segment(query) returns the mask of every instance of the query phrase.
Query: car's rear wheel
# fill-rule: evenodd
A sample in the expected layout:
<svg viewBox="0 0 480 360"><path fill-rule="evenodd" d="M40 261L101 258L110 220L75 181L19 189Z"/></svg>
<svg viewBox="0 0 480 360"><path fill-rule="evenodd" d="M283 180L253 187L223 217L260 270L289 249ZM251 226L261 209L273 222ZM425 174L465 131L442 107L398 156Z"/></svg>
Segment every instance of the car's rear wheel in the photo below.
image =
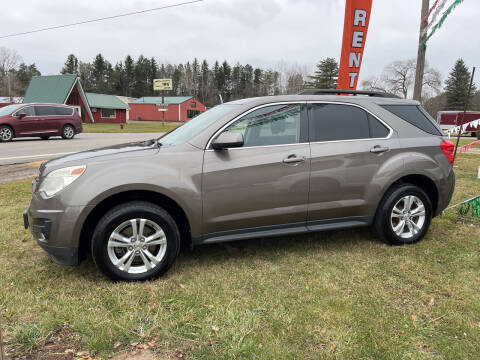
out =
<svg viewBox="0 0 480 360"><path fill-rule="evenodd" d="M98 223L94 232L91 247L92 257L101 271L113 280L139 281L153 279L163 275L173 264L180 248L180 235L177 225L171 216L159 206L146 202L136 201L120 205L107 212Z"/></svg>
<svg viewBox="0 0 480 360"><path fill-rule="evenodd" d="M394 245L412 244L421 240L428 230L432 217L432 207L431 202L428 196L420 187L410 184L400 184L391 188L385 195L377 210L373 226L374 233L383 241L389 244Z"/></svg>
<svg viewBox="0 0 480 360"><path fill-rule="evenodd" d="M49 136L42 136L41 139L43 140L47 140L51 137Z"/></svg>
<svg viewBox="0 0 480 360"><path fill-rule="evenodd" d="M65 125L62 130L62 138L65 139L73 139L75 135L75 129L70 125Z"/></svg>
<svg viewBox="0 0 480 360"><path fill-rule="evenodd" d="M12 140L14 136L14 134L13 130L10 126L6 125L2 125L1 127L0 125L0 141L3 142L7 142Z"/></svg>

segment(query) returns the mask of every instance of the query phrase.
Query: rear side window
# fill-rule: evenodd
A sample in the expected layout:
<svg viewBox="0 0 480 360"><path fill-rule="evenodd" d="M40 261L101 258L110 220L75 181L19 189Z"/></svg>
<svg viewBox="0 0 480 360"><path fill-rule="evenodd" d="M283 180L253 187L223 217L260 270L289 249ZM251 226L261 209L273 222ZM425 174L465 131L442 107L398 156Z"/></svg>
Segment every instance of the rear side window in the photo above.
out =
<svg viewBox="0 0 480 360"><path fill-rule="evenodd" d="M309 111L309 129L310 141L314 142L327 141L352 140L356 139L383 138L389 135L389 129L375 118L359 107L347 105L335 104L311 104Z"/></svg>
<svg viewBox="0 0 480 360"><path fill-rule="evenodd" d="M62 107L54 107L54 111L55 115L67 116L71 116L73 114L73 110L72 108Z"/></svg>
<svg viewBox="0 0 480 360"><path fill-rule="evenodd" d="M56 107L50 106L35 106L35 111L37 116L48 116L57 115L55 111Z"/></svg>
<svg viewBox="0 0 480 360"><path fill-rule="evenodd" d="M443 135L442 133L435 123L430 117L420 106L412 105L383 105L382 107L404 120L418 128L430 134L435 135Z"/></svg>

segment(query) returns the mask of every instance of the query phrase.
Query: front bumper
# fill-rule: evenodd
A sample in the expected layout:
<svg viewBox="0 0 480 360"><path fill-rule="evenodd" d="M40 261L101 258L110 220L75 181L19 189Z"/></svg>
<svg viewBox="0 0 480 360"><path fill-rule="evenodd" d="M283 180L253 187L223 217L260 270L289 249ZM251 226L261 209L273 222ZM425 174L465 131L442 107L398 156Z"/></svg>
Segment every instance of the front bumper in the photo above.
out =
<svg viewBox="0 0 480 360"><path fill-rule="evenodd" d="M93 206L67 206L59 197L51 198L44 198L39 193L33 192L32 199L29 208L23 212L24 227L29 229L39 246L44 249L55 263L71 266L79 264L79 249L80 235L85 218Z"/></svg>

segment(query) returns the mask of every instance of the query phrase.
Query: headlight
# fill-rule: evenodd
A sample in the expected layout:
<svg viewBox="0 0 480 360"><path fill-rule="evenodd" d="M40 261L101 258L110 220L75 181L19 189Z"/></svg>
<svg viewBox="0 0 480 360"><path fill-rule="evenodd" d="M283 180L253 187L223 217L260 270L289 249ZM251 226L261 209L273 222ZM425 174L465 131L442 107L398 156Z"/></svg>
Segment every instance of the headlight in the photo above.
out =
<svg viewBox="0 0 480 360"><path fill-rule="evenodd" d="M41 183L38 189L39 192L44 192L46 196L50 197L54 195L60 191L80 177L84 172L86 168L86 165L82 165L80 166L76 166L63 168L55 170L49 173Z"/></svg>

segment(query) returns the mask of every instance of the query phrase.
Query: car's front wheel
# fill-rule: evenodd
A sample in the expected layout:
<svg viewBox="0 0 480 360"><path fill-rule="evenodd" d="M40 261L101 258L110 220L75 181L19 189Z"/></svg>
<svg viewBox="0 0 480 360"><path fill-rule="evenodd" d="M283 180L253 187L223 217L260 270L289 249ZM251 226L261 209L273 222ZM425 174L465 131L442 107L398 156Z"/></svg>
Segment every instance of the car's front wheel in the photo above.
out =
<svg viewBox="0 0 480 360"><path fill-rule="evenodd" d="M99 222L94 232L91 247L92 257L101 271L113 280L121 280L134 281L154 279L164 274L172 266L180 248L180 233L174 220L165 210L154 204L140 201L136 201L123 204L114 208L106 213Z"/></svg>
<svg viewBox="0 0 480 360"><path fill-rule="evenodd" d="M427 194L418 186L411 184L399 184L388 190L378 208L375 218L373 226L374 233L383 241L389 244L394 245L412 244L421 240L428 230L432 217L432 207L431 202Z"/></svg>
<svg viewBox="0 0 480 360"><path fill-rule="evenodd" d="M13 129L9 126L5 125L1 125L3 126L0 126L0 141L3 142L7 142L12 140L14 136Z"/></svg>
<svg viewBox="0 0 480 360"><path fill-rule="evenodd" d="M69 125L65 125L62 130L62 138L65 139L73 139L75 135L75 130L73 126Z"/></svg>

